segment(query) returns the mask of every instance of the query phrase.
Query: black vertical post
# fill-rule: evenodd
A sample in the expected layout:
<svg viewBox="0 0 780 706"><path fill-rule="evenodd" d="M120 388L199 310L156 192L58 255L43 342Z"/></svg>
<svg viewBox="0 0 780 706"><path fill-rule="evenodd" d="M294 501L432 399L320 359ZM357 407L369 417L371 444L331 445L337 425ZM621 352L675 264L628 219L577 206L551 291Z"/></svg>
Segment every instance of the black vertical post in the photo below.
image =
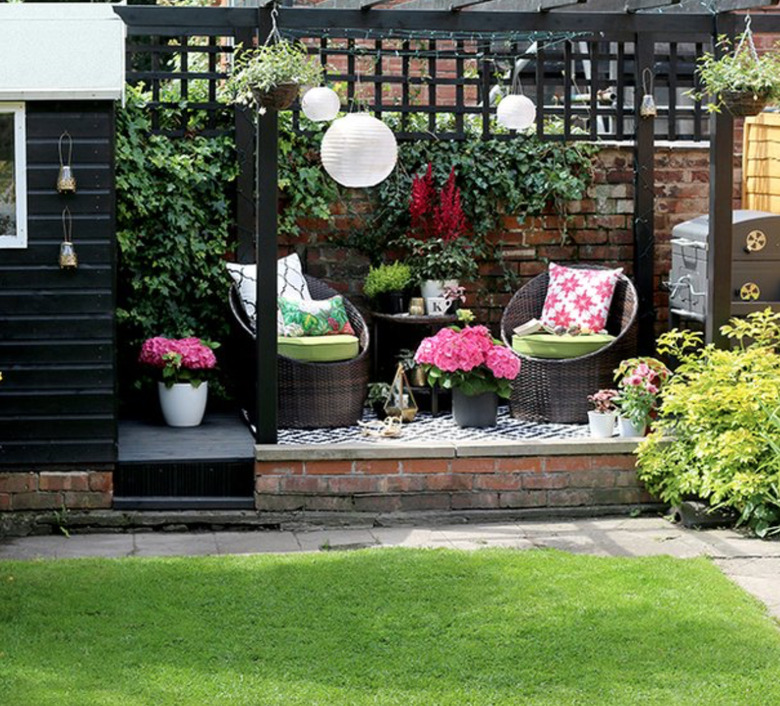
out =
<svg viewBox="0 0 780 706"><path fill-rule="evenodd" d="M236 105L234 116L236 151L239 164L239 172L236 183L236 194L237 260L241 263L256 262L255 247L256 218L255 213L255 181L256 173L255 142L256 132L251 107ZM255 32L249 28L241 28L237 31L236 39L246 49L251 49Z"/></svg>
<svg viewBox="0 0 780 706"><path fill-rule="evenodd" d="M275 110L269 109L258 116L257 141L257 175L255 247L257 267L257 333L256 435L256 443L273 444L277 443L277 400L278 396L276 311L277 307L277 236L278 116ZM270 10L259 8L260 41L267 37L271 28Z"/></svg>
<svg viewBox="0 0 780 706"><path fill-rule="evenodd" d="M710 119L710 185L708 259L708 308L705 329L705 341L725 349L729 340L720 333L720 327L727 322L731 314L732 298L732 267L733 171L734 135L732 116L725 109ZM713 38L713 45L721 33L733 34L734 22L732 18L721 18L716 16Z"/></svg>
<svg viewBox="0 0 780 706"><path fill-rule="evenodd" d="M637 34L635 45L635 147L634 151L635 173L634 208L634 276L638 297L638 337L639 351L644 354L652 354L655 346L654 272L655 260L654 235L654 118L641 118L639 112L642 96L642 76L645 69L653 70L654 52L654 41L650 35Z"/></svg>

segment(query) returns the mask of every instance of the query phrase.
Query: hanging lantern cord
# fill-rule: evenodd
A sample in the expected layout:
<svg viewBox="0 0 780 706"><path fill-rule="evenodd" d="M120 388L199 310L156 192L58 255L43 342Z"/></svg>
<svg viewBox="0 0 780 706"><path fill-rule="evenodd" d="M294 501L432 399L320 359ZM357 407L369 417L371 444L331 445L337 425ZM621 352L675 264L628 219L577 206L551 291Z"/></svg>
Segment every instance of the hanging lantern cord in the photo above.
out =
<svg viewBox="0 0 780 706"><path fill-rule="evenodd" d="M650 68L646 68L643 70L642 79L643 91L644 95L652 94L653 90L653 86L654 78L652 70Z"/></svg>
<svg viewBox="0 0 780 706"><path fill-rule="evenodd" d="M72 218L71 213L68 207L65 208L62 213L63 235L65 242L70 243L72 242Z"/></svg>
<svg viewBox="0 0 780 706"><path fill-rule="evenodd" d="M63 133L62 133L59 139L58 147L60 164L62 166L66 165L68 166L71 164L73 143L72 138L67 130ZM67 162L63 162L63 139L67 138L68 142L68 155Z"/></svg>

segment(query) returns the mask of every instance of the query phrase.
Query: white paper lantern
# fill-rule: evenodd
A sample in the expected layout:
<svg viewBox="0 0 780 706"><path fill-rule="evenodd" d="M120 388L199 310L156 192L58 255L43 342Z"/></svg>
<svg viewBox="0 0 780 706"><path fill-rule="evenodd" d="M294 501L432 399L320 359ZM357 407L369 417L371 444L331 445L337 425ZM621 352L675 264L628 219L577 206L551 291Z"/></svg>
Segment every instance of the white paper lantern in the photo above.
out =
<svg viewBox="0 0 780 706"><path fill-rule="evenodd" d="M341 105L340 99L337 93L331 89L326 87L315 87L307 91L303 96L301 105L304 115L311 120L315 122L326 122L331 121L336 118L339 112Z"/></svg>
<svg viewBox="0 0 780 706"><path fill-rule="evenodd" d="M512 94L505 97L499 102L497 109L497 120L499 124L509 129L518 130L523 130L529 127L534 123L536 116L536 108L534 103L530 99L523 95Z"/></svg>
<svg viewBox="0 0 780 706"><path fill-rule="evenodd" d="M391 174L397 162L398 150L395 136L388 126L373 116L363 113L353 113L334 121L323 137L321 149L321 158L323 166L328 174L341 185L354 188L371 187L381 182Z"/></svg>

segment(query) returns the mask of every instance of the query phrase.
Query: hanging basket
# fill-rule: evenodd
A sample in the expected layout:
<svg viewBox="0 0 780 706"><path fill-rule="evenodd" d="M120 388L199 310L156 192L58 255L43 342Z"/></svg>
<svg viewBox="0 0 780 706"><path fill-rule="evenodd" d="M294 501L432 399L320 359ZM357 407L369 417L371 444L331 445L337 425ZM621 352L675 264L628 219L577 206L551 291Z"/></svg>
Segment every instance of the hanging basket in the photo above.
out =
<svg viewBox="0 0 780 706"><path fill-rule="evenodd" d="M287 109L294 103L298 96L299 92L299 84L281 84L265 91L254 88L252 90L253 95L258 106L279 111Z"/></svg>
<svg viewBox="0 0 780 706"><path fill-rule="evenodd" d="M769 97L768 92L758 93L751 91L740 92L738 91L724 91L721 95L722 102L731 115L735 117L744 117L757 115L761 112L768 102Z"/></svg>

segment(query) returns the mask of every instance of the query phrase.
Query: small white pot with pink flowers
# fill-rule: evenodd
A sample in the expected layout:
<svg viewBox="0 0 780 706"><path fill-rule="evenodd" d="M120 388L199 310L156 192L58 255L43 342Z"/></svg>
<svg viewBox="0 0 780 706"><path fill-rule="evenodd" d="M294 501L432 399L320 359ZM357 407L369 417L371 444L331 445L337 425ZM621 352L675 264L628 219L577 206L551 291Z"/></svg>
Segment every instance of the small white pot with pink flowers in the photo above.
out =
<svg viewBox="0 0 780 706"><path fill-rule="evenodd" d="M588 401L592 403L595 409L588 412L589 427L591 436L595 438L607 438L612 437L615 431L615 427L617 415L617 410L614 399L618 396L618 391L614 389L601 389L592 395L588 396Z"/></svg>
<svg viewBox="0 0 780 706"><path fill-rule="evenodd" d="M520 359L498 340L494 339L486 327L466 325L462 328L455 326L442 329L433 336L422 341L415 355L415 361L422 366L430 386L437 385L453 392L453 418L460 427L487 427L496 425L498 398L510 398L511 384L520 372ZM473 319L473 314L465 309L457 312L461 322L468 323Z"/></svg>
<svg viewBox="0 0 780 706"><path fill-rule="evenodd" d="M158 394L164 419L170 427L194 427L200 425L204 416L208 394L208 383L206 379L210 371L216 367L216 358L213 351L217 344L205 342L197 338L170 339L162 337L153 337L144 342L139 357L140 363L159 370L161 378L158 382Z"/></svg>
<svg viewBox="0 0 780 706"><path fill-rule="evenodd" d="M658 406L661 389L671 373L663 363L653 358L642 357L629 359L622 362L615 372L615 379L618 383L619 392L615 402L619 410L618 425L621 437L639 437L644 436L653 414Z"/></svg>

